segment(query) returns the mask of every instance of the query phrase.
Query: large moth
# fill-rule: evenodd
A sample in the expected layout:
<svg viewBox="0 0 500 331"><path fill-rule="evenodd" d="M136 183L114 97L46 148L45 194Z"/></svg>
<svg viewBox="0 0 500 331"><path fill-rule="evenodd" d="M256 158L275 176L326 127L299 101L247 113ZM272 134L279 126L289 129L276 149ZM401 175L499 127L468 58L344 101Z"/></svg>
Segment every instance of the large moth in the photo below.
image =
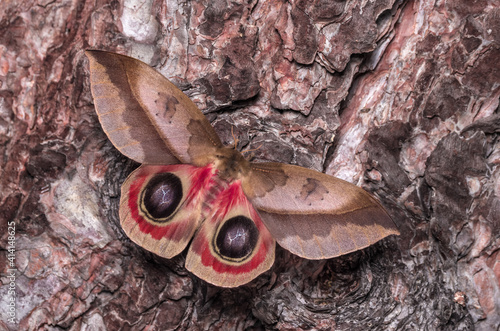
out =
<svg viewBox="0 0 500 331"><path fill-rule="evenodd" d="M290 252L308 259L328 259L364 248L391 234L400 234L384 208L366 191L343 180L302 167L278 163L251 163L232 147L225 147L207 119L191 100L163 76L141 61L126 56L100 51L86 51L90 66L91 89L100 123L113 145L126 156L142 164L138 169L131 173L122 186L119 214L122 228L132 241L159 256L171 258L179 254L189 245L185 263L186 268L201 279L220 287L234 287L247 283L270 268L274 262L275 241Z"/></svg>

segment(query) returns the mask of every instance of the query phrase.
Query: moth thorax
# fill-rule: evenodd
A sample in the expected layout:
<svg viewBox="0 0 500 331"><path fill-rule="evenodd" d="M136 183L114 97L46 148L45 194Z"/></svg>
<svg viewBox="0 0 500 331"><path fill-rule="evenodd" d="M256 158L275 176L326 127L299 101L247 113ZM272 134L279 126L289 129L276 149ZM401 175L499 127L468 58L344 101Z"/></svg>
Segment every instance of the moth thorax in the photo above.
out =
<svg viewBox="0 0 500 331"><path fill-rule="evenodd" d="M246 217L241 215L227 219L218 230L215 239L215 247L218 254L224 259L235 261L241 261L246 259L253 251L257 243L259 231L253 221Z"/></svg>
<svg viewBox="0 0 500 331"><path fill-rule="evenodd" d="M176 210L182 198L182 184L180 178L171 173L160 173L150 179L142 193L141 197L141 209L147 214L157 221L162 220L167 220Z"/></svg>
<svg viewBox="0 0 500 331"><path fill-rule="evenodd" d="M225 179L236 180L240 178L248 173L250 168L249 162L245 159L241 153L234 149L230 148L222 148L217 151L216 156L215 165L218 170L218 175Z"/></svg>

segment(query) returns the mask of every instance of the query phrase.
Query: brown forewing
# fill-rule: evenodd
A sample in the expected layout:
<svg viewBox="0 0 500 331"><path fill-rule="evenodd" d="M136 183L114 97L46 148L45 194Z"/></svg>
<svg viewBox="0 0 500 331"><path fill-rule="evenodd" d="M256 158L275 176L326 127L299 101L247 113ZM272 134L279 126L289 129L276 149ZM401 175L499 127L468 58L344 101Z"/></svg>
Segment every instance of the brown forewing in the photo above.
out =
<svg viewBox="0 0 500 331"><path fill-rule="evenodd" d="M207 156L213 155L217 148L223 147L220 139L209 122L203 114L189 98L166 78L143 62L124 56L117 55L125 65L126 72L131 90L139 103L145 111L149 119L154 125L167 146L181 162L202 166L206 164Z"/></svg>
<svg viewBox="0 0 500 331"><path fill-rule="evenodd" d="M111 53L98 51L86 51L90 64L90 74L91 88L94 99L96 111L103 129L115 147L123 154L139 163L154 164L170 164L178 162L165 143L146 114L145 109L138 103L131 90L127 78L125 64L120 57Z"/></svg>
<svg viewBox="0 0 500 331"><path fill-rule="evenodd" d="M265 224L281 246L300 256L312 259L321 259L334 257L364 248L391 234L399 234L394 222L380 204L368 193L362 189L352 184L337 178L305 168L277 163L265 163L263 164L252 164L252 171L249 182L255 189L252 196L252 202L258 210Z"/></svg>

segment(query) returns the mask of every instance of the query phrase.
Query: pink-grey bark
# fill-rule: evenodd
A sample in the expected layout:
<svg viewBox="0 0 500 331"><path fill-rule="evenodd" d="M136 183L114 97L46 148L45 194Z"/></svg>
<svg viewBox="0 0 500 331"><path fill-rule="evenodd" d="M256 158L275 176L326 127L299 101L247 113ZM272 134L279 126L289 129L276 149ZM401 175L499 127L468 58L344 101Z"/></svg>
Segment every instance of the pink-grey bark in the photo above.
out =
<svg viewBox="0 0 500 331"><path fill-rule="evenodd" d="M500 323L500 3L496 0L404 1L282 0L256 1L100 0L24 1L0 1L0 230L0 273L0 330L118 329L149 330L297 330L494 330ZM196 278L183 269L184 254L166 261L131 243L120 229L118 218L119 185L136 165L116 151L100 128L90 94L85 49L101 49L134 56L153 66L190 96L208 117L225 143L233 144L233 135L239 139L239 149L252 149L256 160L287 162L324 171L359 185L377 196L402 232L362 251L326 261L307 261L278 248L274 268L249 284L235 289L219 289ZM7 223L16 221L16 323L7 322Z"/></svg>

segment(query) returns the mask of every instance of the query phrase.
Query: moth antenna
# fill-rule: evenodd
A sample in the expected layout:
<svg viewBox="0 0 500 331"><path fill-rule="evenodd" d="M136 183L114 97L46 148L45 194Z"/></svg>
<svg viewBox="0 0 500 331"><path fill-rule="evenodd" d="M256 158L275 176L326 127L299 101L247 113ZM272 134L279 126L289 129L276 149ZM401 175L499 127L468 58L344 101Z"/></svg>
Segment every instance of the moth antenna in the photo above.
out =
<svg viewBox="0 0 500 331"><path fill-rule="evenodd" d="M257 148L245 150L241 151L241 152L248 161L249 159L249 161L253 159L255 155L253 152L261 148L262 146L262 144L257 147ZM250 153L249 155L245 155L245 153Z"/></svg>
<svg viewBox="0 0 500 331"><path fill-rule="evenodd" d="M245 150L240 152L243 154L243 153L252 152L256 151L262 147L262 144L257 147L257 148Z"/></svg>
<svg viewBox="0 0 500 331"><path fill-rule="evenodd" d="M234 149L237 150L237 145L239 141L239 140L234 134L233 130L234 126L231 126L231 133L233 138L234 144Z"/></svg>

